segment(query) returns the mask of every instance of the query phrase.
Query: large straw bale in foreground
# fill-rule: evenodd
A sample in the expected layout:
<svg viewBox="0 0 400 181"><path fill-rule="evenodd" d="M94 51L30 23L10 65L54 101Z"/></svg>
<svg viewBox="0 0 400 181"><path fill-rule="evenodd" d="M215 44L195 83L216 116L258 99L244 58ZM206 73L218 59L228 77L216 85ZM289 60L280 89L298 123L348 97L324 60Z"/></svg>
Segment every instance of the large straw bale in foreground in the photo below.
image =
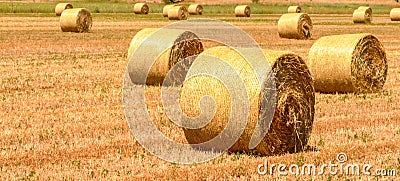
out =
<svg viewBox="0 0 400 181"><path fill-rule="evenodd" d="M137 14L148 14L149 12L149 8L147 4L148 3L136 3L134 6L134 13Z"/></svg>
<svg viewBox="0 0 400 181"><path fill-rule="evenodd" d="M235 11L235 16L238 17L250 17L251 13L251 11L250 6L246 5L238 5L240 6L236 6Z"/></svg>
<svg viewBox="0 0 400 181"><path fill-rule="evenodd" d="M308 65L312 74L316 91L325 92L376 92L382 89L385 83L388 69L386 54L384 48L378 39L374 36L370 34L347 34L345 35L338 35L323 37L314 43L309 53L309 60Z"/></svg>
<svg viewBox="0 0 400 181"><path fill-rule="evenodd" d="M203 11L203 6L199 4L193 4L189 6L188 11L190 15L202 15Z"/></svg>
<svg viewBox="0 0 400 181"><path fill-rule="evenodd" d="M66 9L71 9L73 8L72 4L68 3L58 3L55 8L55 12L57 16L61 16L62 12Z"/></svg>
<svg viewBox="0 0 400 181"><path fill-rule="evenodd" d="M400 8L394 8L390 11L390 15L391 21L400 21Z"/></svg>
<svg viewBox="0 0 400 181"><path fill-rule="evenodd" d="M227 63L231 67L238 72L241 80L233 79L229 79L235 84L240 84L242 79L249 97L250 109L248 121L246 128L240 138L229 150L233 152L236 151L243 151L249 153L249 143L257 123L261 124L261 129L265 130L270 127L266 135L256 147L257 152L263 155L272 155L297 152L302 150L306 145L312 129L314 114L314 107L315 99L312 78L304 61L298 56L289 52L280 52L264 50L264 53L271 65L276 87L276 94L271 94L266 85L271 83L270 79L266 78L261 86L249 63L243 59L243 57L234 50L227 47L215 47L206 50L194 61L188 72L198 69L207 69L225 72L225 77L233 77L229 72L227 67L216 67L213 61L209 61L201 56L202 55L213 56ZM216 104L216 112L212 120L204 127L197 129L184 129L185 135L189 143L196 144L205 142L215 137L223 131L229 120L231 109L231 97L223 82L218 79L205 75L199 75L191 77L185 81L181 89L181 93L180 104L184 113L191 117L197 117L200 113L199 102L203 96L209 96L213 98ZM272 124L268 126L265 120L267 114L274 114ZM218 150L220 145L211 145L210 147L198 148L206 150ZM275 110L268 110L269 103L276 104ZM276 96L276 102L266 103L271 100L271 96ZM266 76L271 74L264 72Z"/></svg>
<svg viewBox="0 0 400 181"><path fill-rule="evenodd" d="M299 39L307 39L311 38L311 34L313 27L313 25L310 17L305 13L288 13L290 14L285 14L281 16L278 22L278 31L280 38Z"/></svg>
<svg viewBox="0 0 400 181"><path fill-rule="evenodd" d="M176 5L165 5L163 8L163 14L162 12L163 16L164 17L168 17L168 13L169 9L175 6Z"/></svg>
<svg viewBox="0 0 400 181"><path fill-rule="evenodd" d="M76 8L74 9L67 9L62 12L60 19L60 26L63 32L89 32L92 26L92 17L90 11L84 8Z"/></svg>
<svg viewBox="0 0 400 181"><path fill-rule="evenodd" d="M371 23L372 21L372 9L370 7L360 6L359 8L354 11L353 16L353 22L356 23Z"/></svg>
<svg viewBox="0 0 400 181"><path fill-rule="evenodd" d="M188 17L188 11L186 7L184 6L176 6L169 8L168 12L168 16L169 20L186 20Z"/></svg>
<svg viewBox="0 0 400 181"><path fill-rule="evenodd" d="M301 7L297 6L289 6L288 9L288 13L300 13L301 11Z"/></svg>
<svg viewBox="0 0 400 181"><path fill-rule="evenodd" d="M140 62L140 60L131 60L131 57L138 48L138 47L144 43L148 43L153 44L155 49L162 44L172 45L171 47L163 51L161 55L160 54L148 73L146 71L146 70L139 68L140 74L147 75L147 79L146 84L153 85L162 84L165 77L171 68L179 61L191 56L197 55L203 51L203 46L197 35L189 31L180 30L174 29L164 29L161 32L160 29L154 28L145 28L136 34L131 41L127 57L130 64L139 67L147 63L145 62ZM155 33L157 33L159 37L166 37L165 39L161 39L155 44L152 42L146 42L146 38L151 36ZM133 83L139 83L132 79Z"/></svg>

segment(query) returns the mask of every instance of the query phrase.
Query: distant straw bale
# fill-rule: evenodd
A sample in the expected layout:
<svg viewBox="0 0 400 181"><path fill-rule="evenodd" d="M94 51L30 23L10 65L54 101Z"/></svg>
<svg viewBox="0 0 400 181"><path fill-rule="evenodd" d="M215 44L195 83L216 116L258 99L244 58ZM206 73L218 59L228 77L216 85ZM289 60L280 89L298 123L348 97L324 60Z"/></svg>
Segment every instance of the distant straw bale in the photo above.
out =
<svg viewBox="0 0 400 181"><path fill-rule="evenodd" d="M193 4L189 6L188 11L190 15L202 15L203 11L203 6L199 4Z"/></svg>
<svg viewBox="0 0 400 181"><path fill-rule="evenodd" d="M176 6L174 5L165 5L163 8L163 17L168 17L168 12L170 8Z"/></svg>
<svg viewBox="0 0 400 181"><path fill-rule="evenodd" d="M392 21L400 21L400 8L393 8L390 13L391 22Z"/></svg>
<svg viewBox="0 0 400 181"><path fill-rule="evenodd" d="M72 4L68 3L58 3L55 8L56 17L57 16L61 16L62 12L66 9L71 9L73 8Z"/></svg>
<svg viewBox="0 0 400 181"><path fill-rule="evenodd" d="M288 13L300 13L301 11L301 7L297 6L289 6L288 9Z"/></svg>
<svg viewBox="0 0 400 181"><path fill-rule="evenodd" d="M363 93L376 92L381 91L385 83L388 69L386 54L383 46L379 40L374 36L370 34L347 34L343 35L336 35L323 37L316 41L310 50L308 65L313 76L316 91L323 92L334 92L345 93L350 92Z"/></svg>
<svg viewBox="0 0 400 181"><path fill-rule="evenodd" d="M236 6L235 11L235 16L238 17L250 17L251 13L251 11L250 6L246 5L238 5L240 6Z"/></svg>
<svg viewBox="0 0 400 181"><path fill-rule="evenodd" d="M281 16L278 22L278 31L280 38L297 39L310 39L312 34L313 25L310 17L305 13L289 13Z"/></svg>
<svg viewBox="0 0 400 181"><path fill-rule="evenodd" d="M353 22L356 23L371 23L372 21L372 9L370 7L360 6L359 8L354 11L353 16Z"/></svg>
<svg viewBox="0 0 400 181"><path fill-rule="evenodd" d="M60 26L63 32L78 32L80 33L85 32L89 32L92 26L92 17L90 11L84 8L76 8L72 9L67 9L62 12L60 19Z"/></svg>
<svg viewBox="0 0 400 181"><path fill-rule="evenodd" d="M169 71L177 62L182 60L188 57L197 55L203 51L203 46L197 35L189 31L173 29L162 29L162 30L155 28L145 28L136 34L131 41L130 46L128 50L128 58L129 64L142 76L148 75L147 76L146 84L151 85L161 85L165 77ZM142 62L136 59L131 59L132 56L138 48L140 46L143 44L148 43L152 44L154 42L147 42L146 39L151 36L157 32L157 36L166 37L165 39L160 39L158 43L152 48L156 48L161 45L171 45L171 47L163 51L163 53L159 55L157 59L151 68L149 72L146 72L143 67L149 62ZM141 84L135 79L132 79L133 83Z"/></svg>
<svg viewBox="0 0 400 181"><path fill-rule="evenodd" d="M168 12L168 16L169 20L186 20L188 17L188 11L186 7L184 6L176 6L169 8Z"/></svg>
<svg viewBox="0 0 400 181"><path fill-rule="evenodd" d="M137 14L148 14L149 12L149 8L147 4L148 3L136 3L134 6L134 13Z"/></svg>

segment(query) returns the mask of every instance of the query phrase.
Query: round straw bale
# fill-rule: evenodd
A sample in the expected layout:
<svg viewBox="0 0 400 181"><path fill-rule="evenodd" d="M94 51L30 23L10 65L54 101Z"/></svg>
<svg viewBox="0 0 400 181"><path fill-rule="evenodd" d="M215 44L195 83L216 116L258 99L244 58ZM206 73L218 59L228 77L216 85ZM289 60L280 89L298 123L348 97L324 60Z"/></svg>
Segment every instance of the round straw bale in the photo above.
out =
<svg viewBox="0 0 400 181"><path fill-rule="evenodd" d="M60 26L63 32L89 32L92 26L92 17L90 11L84 8L75 8L73 9L67 9L62 12L60 19Z"/></svg>
<svg viewBox="0 0 400 181"><path fill-rule="evenodd" d="M129 62L138 60L131 60L131 57L136 50L137 50L139 46L146 42L146 38L151 36L155 33L158 33L160 37L167 37L169 38L162 39L156 44L154 44L155 48L156 48L162 44L171 44L172 46L164 51L160 54L148 73L144 69L138 68L140 73L147 76L146 84L151 85L161 85L165 77L171 68L179 61L191 56L197 55L203 51L203 46L200 40L197 35L189 31L173 29L164 29L161 32L160 29L154 28L145 28L136 34L131 41L127 56ZM140 67L147 62L131 62L138 67ZM134 80L132 78L133 83L139 83Z"/></svg>
<svg viewBox="0 0 400 181"><path fill-rule="evenodd" d="M149 8L147 4L148 3L136 3L134 6L134 13L137 14L148 14L149 10Z"/></svg>
<svg viewBox="0 0 400 181"><path fill-rule="evenodd" d="M188 9L189 14L192 15L202 15L203 11L203 9L202 5L196 4L191 4Z"/></svg>
<svg viewBox="0 0 400 181"><path fill-rule="evenodd" d="M165 5L163 9L163 17L168 17L168 12L170 8L176 6L174 5Z"/></svg>
<svg viewBox="0 0 400 181"><path fill-rule="evenodd" d="M400 21L400 8L393 8L390 13L391 22L392 21Z"/></svg>
<svg viewBox="0 0 400 181"><path fill-rule="evenodd" d="M55 8L55 12L57 16L61 16L62 12L66 9L71 9L73 8L72 4L68 3L58 3Z"/></svg>
<svg viewBox="0 0 400 181"><path fill-rule="evenodd" d="M344 35L336 35L323 37L316 41L310 50L309 55L309 60L308 64L311 72L314 78L315 90L321 92L338 92L342 93L351 92L361 93L376 92L382 89L385 83L388 69L386 54L383 46L379 40L374 36L370 34L346 34Z"/></svg>
<svg viewBox="0 0 400 181"><path fill-rule="evenodd" d="M279 36L282 38L297 39L307 39L311 38L311 33L313 26L311 19L306 13L291 13L287 14L283 14L280 18L278 22L278 30Z"/></svg>
<svg viewBox="0 0 400 181"><path fill-rule="evenodd" d="M186 20L188 16L188 11L186 7L184 6L173 6L175 7L171 7L168 11L168 16L169 20Z"/></svg>
<svg viewBox="0 0 400 181"><path fill-rule="evenodd" d="M311 74L302 58L290 52L282 52L263 50L264 53L271 65L273 71L263 73L266 77L261 86L250 64L236 51L227 47L214 47L204 51L199 57L195 59L189 70L189 72L195 69L213 69L226 72L228 77L234 76L228 74L227 67L215 67L214 61L209 61L205 58L201 59L202 55L213 56L225 62L236 71L244 83L248 96L248 100L250 104L250 111L247 124L244 131L239 139L229 150L230 152L241 151L249 153L249 143L258 122L261 127L260 129L267 130L266 134L255 148L257 152L263 155L274 155L302 151L307 144L312 128L314 113L315 96ZM180 93L180 104L183 112L190 117L195 117L200 114L199 101L205 96L209 96L214 99L216 106L216 111L211 121L204 127L197 129L190 129L184 128L185 135L189 143L194 144L203 143L215 137L222 132L228 123L231 111L231 102L232 98L229 93L223 82L215 78L202 74L200 75L192 76L185 80ZM265 85L271 83L271 79L272 74L275 83L276 91L273 95L277 99L271 99L271 92ZM269 113L274 113L271 124L263 123ZM274 100L275 109L268 113L268 101ZM200 148L206 150L210 150L214 148ZM239 80L231 80L234 82L239 82Z"/></svg>
<svg viewBox="0 0 400 181"><path fill-rule="evenodd" d="M289 6L288 9L288 13L300 13L301 11L301 7L297 6Z"/></svg>
<svg viewBox="0 0 400 181"><path fill-rule="evenodd" d="M372 9L368 7L362 6L361 6L353 12L353 22L356 23L371 23L372 19Z"/></svg>
<svg viewBox="0 0 400 181"><path fill-rule="evenodd" d="M250 17L251 13L251 11L250 6L246 5L238 5L237 7L236 5L235 12L236 17Z"/></svg>

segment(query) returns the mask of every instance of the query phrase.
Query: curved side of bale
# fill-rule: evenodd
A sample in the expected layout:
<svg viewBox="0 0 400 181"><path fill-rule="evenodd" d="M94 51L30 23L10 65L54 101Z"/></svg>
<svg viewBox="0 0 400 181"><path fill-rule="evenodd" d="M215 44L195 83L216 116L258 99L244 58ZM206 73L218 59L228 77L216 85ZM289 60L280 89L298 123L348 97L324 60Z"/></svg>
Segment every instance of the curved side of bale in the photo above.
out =
<svg viewBox="0 0 400 181"><path fill-rule="evenodd" d="M299 39L307 39L311 38L313 26L311 19L306 13L289 13L281 16L278 22L278 31L280 38Z"/></svg>
<svg viewBox="0 0 400 181"><path fill-rule="evenodd" d="M62 12L66 9L71 9L73 8L72 4L68 3L58 3L55 8L55 12L57 16L61 16Z"/></svg>
<svg viewBox="0 0 400 181"><path fill-rule="evenodd" d="M238 17L250 17L251 13L251 11L250 6L246 5L238 5L240 6L236 6L235 11L235 16Z"/></svg>
<svg viewBox="0 0 400 181"><path fill-rule="evenodd" d="M203 6L198 4L193 4L189 6L188 11L190 15L202 15L203 11Z"/></svg>
<svg viewBox="0 0 400 181"><path fill-rule="evenodd" d="M186 7L184 6L173 6L175 7L171 7L168 11L168 16L169 20L186 20L188 17L188 11Z"/></svg>
<svg viewBox="0 0 400 181"><path fill-rule="evenodd" d="M160 54L148 73L146 84L151 85L161 85L165 77L169 71L177 62L189 57L200 54L204 49L202 44L198 36L193 33L189 31L180 30L172 29L165 29L161 31L157 28L145 28L136 34L131 41L128 51L127 57L129 63L139 67L147 63L143 62L132 62L131 57L138 47L144 43L146 39L151 36L155 33L159 33L161 37L168 36L165 40L161 40L157 46L161 44L171 44L171 47L167 49ZM144 69L141 69L143 75L147 74ZM133 83L139 83L134 80L132 78Z"/></svg>
<svg viewBox="0 0 400 181"><path fill-rule="evenodd" d="M302 151L306 145L311 132L314 116L314 110L315 98L311 75L301 57L289 52L281 52L264 50L265 55L271 64L276 85L276 102L275 113L271 125L262 125L262 129L269 129L266 135L256 147L257 152L264 156ZM189 143L194 144L203 143L213 138L222 132L228 123L230 114L231 98L223 83L213 78L199 75L186 80L181 89L181 95L180 102L182 109L186 115L193 117L197 116L201 113L198 104L201 98L206 95L212 97L216 103L216 112L213 118L205 127L198 129L184 129L185 135ZM252 68L236 51L226 47L216 47L208 49L201 54L216 57L227 63L236 70L243 81L249 96L250 110L248 121L245 129L239 140L228 150L233 152L238 151L250 152L249 147L249 143L257 123L264 122L267 114L267 108L264 103L269 101L271 95L264 85L268 84L267 80L260 86ZM195 59L190 69L203 68L198 65L208 65L212 69L222 69L223 72L225 67L215 67L212 62L200 64L199 61L206 61L208 60ZM203 148L202 149L209 150L214 148ZM264 75L268 75L267 71Z"/></svg>
<svg viewBox="0 0 400 181"><path fill-rule="evenodd" d="M390 11L390 15L391 21L400 21L400 8L394 8Z"/></svg>
<svg viewBox="0 0 400 181"><path fill-rule="evenodd" d="M147 4L148 3L136 3L134 6L134 13L137 14L148 14L149 12L149 8Z"/></svg>
<svg viewBox="0 0 400 181"><path fill-rule="evenodd" d="M168 13L169 9L175 6L176 5L165 5L163 9L163 17L168 17Z"/></svg>
<svg viewBox="0 0 400 181"><path fill-rule="evenodd" d="M372 15L372 8L371 8L367 6L361 6L356 9L363 10L370 12Z"/></svg>
<svg viewBox="0 0 400 181"><path fill-rule="evenodd" d="M77 8L73 9L67 9L62 12L60 19L60 26L63 32L80 32L78 33L85 32L89 32L92 26L92 17L90 11L84 8Z"/></svg>
<svg viewBox="0 0 400 181"><path fill-rule="evenodd" d="M377 38L370 34L348 34L344 35L338 35L323 37L316 41L310 50L308 65L313 76L316 91L330 93L337 92L342 93L351 92L362 93L377 92L382 89L386 81L387 72L388 68L386 54L383 46Z"/></svg>
<svg viewBox="0 0 400 181"><path fill-rule="evenodd" d="M361 6L353 12L353 22L356 23L371 23L372 21L372 9L368 7L362 6Z"/></svg>
<svg viewBox="0 0 400 181"><path fill-rule="evenodd" d="M300 13L301 11L301 7L297 6L289 6L288 9L288 13Z"/></svg>

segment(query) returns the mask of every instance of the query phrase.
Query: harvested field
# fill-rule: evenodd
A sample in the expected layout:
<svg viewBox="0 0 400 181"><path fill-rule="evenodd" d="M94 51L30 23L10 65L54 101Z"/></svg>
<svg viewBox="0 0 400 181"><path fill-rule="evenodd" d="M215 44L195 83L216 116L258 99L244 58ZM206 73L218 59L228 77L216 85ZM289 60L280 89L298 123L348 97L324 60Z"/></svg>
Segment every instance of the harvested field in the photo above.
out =
<svg viewBox="0 0 400 181"><path fill-rule="evenodd" d="M257 166L268 160L268 164L313 164L320 166L336 160L337 153L347 153L348 159L347 164L372 164L371 174L375 174L376 169L394 170L400 175L400 50L399 23L390 21L389 10L387 14L374 14L373 24L353 24L351 12L344 14L310 14L313 24L313 35L311 40L296 40L279 38L277 24L280 14L253 14L247 19L236 18L230 14L215 14L205 13L201 18L211 18L229 22L249 33L264 49L283 50L294 52L307 61L310 48L317 39L323 36L339 34L370 33L376 35L386 49L388 68L387 80L382 92L370 94L315 94L315 117L307 151L298 153L264 157L255 154L227 153L209 162L192 165L182 165L166 162L150 154L136 141L129 128L125 117L122 102L122 82L128 62L127 53L132 37L143 28L159 28L174 22L162 17L161 12L144 16L136 16L131 13L92 13L94 23L89 33L60 32L59 17L54 17L54 7L47 13L21 13L0 15L0 56L0 81L0 180L34 179L41 180L87 179L106 180L126 179L165 180L247 179L252 180L262 179L339 180L351 179L358 180L397 180L400 176L331 175L326 168L324 175L308 176L278 176L278 173L262 175L257 173ZM185 143L183 130L177 129L163 112L159 99L161 93L159 87L149 86L145 89L151 116L158 129L173 140ZM251 3L249 0L240 3ZM306 2L300 0L291 2ZM366 3L360 0L356 3ZM351 2L343 0L339 2Z"/></svg>

